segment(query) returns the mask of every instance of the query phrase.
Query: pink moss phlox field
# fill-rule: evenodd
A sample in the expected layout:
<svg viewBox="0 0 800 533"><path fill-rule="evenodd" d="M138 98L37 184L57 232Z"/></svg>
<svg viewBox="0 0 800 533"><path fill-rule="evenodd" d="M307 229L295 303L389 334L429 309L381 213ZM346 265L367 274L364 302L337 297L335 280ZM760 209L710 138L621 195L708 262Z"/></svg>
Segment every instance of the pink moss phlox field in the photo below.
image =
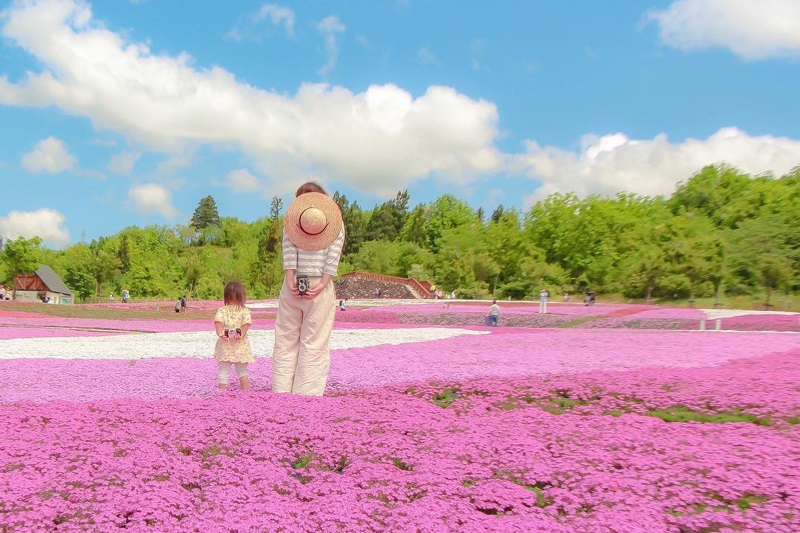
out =
<svg viewBox="0 0 800 533"><path fill-rule="evenodd" d="M117 334L120 331L111 331L89 330L79 328L59 327L34 327L10 326L8 327L0 327L0 340L27 338L41 338L64 337L87 336L100 336Z"/></svg>
<svg viewBox="0 0 800 533"><path fill-rule="evenodd" d="M721 328L728 330L751 331L800 331L800 314L750 314L746 315L721 319Z"/></svg>
<svg viewBox="0 0 800 533"><path fill-rule="evenodd" d="M501 308L500 325L507 327L568 327L584 329L649 329L672 330L699 330L704 320L706 329L712 329L716 324L714 319L709 318L704 310L688 308L666 307L650 305L630 305L610 304L590 306L567 303L549 304L547 314L539 314L537 306L517 303ZM432 303L416 305L391 304L361 309L357 308L337 313L338 323L399 324L426 324L448 326L481 326L488 311L485 305L457 303L450 304L446 303ZM744 331L800 331L800 314L748 314L741 316L721 319L721 329Z"/></svg>
<svg viewBox="0 0 800 533"><path fill-rule="evenodd" d="M667 531L732 528L739 531L790 532L800 501L796 467L797 427L780 430L749 424L669 424L653 417L552 414L540 409L444 409L412 394L385 390L363 390L356 395L316 399L266 393L224 394L212 399L29 404L5 407L0 427L3 433L16 435L0 451L0 492L3 496L0 527L19 530L56 529L63 531L121 528L136 530L216 530L224 528L299 531ZM516 392L514 388L489 380L494 396Z"/></svg>
<svg viewBox="0 0 800 533"><path fill-rule="evenodd" d="M739 333L639 331L573 330L518 330L498 328L490 335L472 335L434 341L333 350L329 383L330 391L344 392L358 388L377 387L398 383L437 380L461 380L482 377L508 377L576 374L599 370L627 370L656 367L667 368L713 367L727 361L765 354L781 353L797 346L799 340L795 336ZM0 403L59 400L85 401L132 397L146 399L207 397L212 391L216 372L213 359L165 358L129 360L34 359L0 360L0 372L4 377L0 392ZM254 389L268 389L271 369L269 359L259 357L249 368Z"/></svg>
<svg viewBox="0 0 800 533"><path fill-rule="evenodd" d="M699 309L686 308L668 307L656 307L654 308L648 308L630 315L629 316L633 318L661 318L684 319L700 320L706 317L706 313Z"/></svg>
<svg viewBox="0 0 800 533"><path fill-rule="evenodd" d="M479 328L482 333L433 341L333 350L328 394L322 399L270 393L270 359L259 359L249 367L254 391L216 391L216 365L212 358L161 358L130 360L0 359L0 531L253 531L428 532L459 531L585 533L713 533L720 532L792 533L800 530L800 337L792 333L687 332L623 329ZM209 320L109 320L112 331L210 331ZM643 306L609 309L610 320L695 320L690 315L641 316ZM90 333L86 322L64 322L55 317L36 324L44 335L51 324L79 336ZM336 328L353 329L358 323L337 323Z"/></svg>
<svg viewBox="0 0 800 533"><path fill-rule="evenodd" d="M160 320L135 318L122 320L58 317L45 317L27 318L9 317L0 312L0 335L5 335L1 338L13 338L13 334L33 330L45 331L51 328L62 328L76 331L73 335L81 335L85 332L105 330L109 332L160 332L207 331L213 328L213 319Z"/></svg>
<svg viewBox="0 0 800 533"><path fill-rule="evenodd" d="M569 329L547 330L509 330L489 335L463 336L437 341L365 348L354 348L333 354L331 365L331 387L349 389L364 386L382 386L399 381L459 380L481 377L507 377L554 374L572 374L598 370L624 370L650 367L677 368L712 366L731 360L788 351L798 345L798 337L790 335L767 335L755 333L682 332L623 330L583 330Z"/></svg>
<svg viewBox="0 0 800 533"><path fill-rule="evenodd" d="M415 305L395 304L381 305L364 309L363 312L372 313L380 312L397 313L418 313L422 314L441 313L466 313L478 315L486 315L489 310L489 303L484 302L468 303L461 302L448 304L448 300L439 300L434 303L430 303ZM590 306L574 303L561 303L556 302L548 304L548 313L573 316L606 316L623 311L628 313L632 306L623 305L601 304ZM506 303L498 300L501 310L501 315L538 314L538 303L522 303L518 302Z"/></svg>
<svg viewBox="0 0 800 533"><path fill-rule="evenodd" d="M637 329L660 330L696 330L700 329L700 321L695 319L665 318L640 318L635 317L603 318L574 326L581 329Z"/></svg>
<svg viewBox="0 0 800 533"><path fill-rule="evenodd" d="M506 378L484 377L467 380L441 380L390 385L391 390L408 392L436 403L436 396L451 390L452 397L440 399L462 412L528 407L582 415L622 414L629 413L656 416L673 409L704 415L725 414L741 417L748 422L770 426L792 425L800 422L800 347L786 352L730 361L713 367L697 368L644 368L627 372L611 371L594 371L568 376L561 374Z"/></svg>

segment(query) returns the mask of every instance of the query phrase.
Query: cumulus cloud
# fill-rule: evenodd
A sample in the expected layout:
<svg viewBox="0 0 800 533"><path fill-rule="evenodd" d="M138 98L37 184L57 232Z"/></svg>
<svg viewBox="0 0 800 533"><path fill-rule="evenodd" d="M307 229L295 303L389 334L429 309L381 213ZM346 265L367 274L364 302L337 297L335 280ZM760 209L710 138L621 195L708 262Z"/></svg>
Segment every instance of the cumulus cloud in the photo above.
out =
<svg viewBox="0 0 800 533"><path fill-rule="evenodd" d="M160 185L151 183L133 187L128 192L128 198L135 210L142 214L159 214L168 219L174 218L177 214L177 211L171 203L171 193L164 187Z"/></svg>
<svg viewBox="0 0 800 533"><path fill-rule="evenodd" d="M73 169L77 159L68 152L62 141L53 137L50 137L41 141L34 147L32 151L22 157L22 166L28 171L32 173L46 173L55 174L63 171Z"/></svg>
<svg viewBox="0 0 800 533"><path fill-rule="evenodd" d="M645 21L654 21L659 25L661 38L666 44L685 51L715 47L728 48L743 59L752 60L778 56L800 56L800 2L793 0L677 0L664 10L651 10L645 16Z"/></svg>
<svg viewBox="0 0 800 533"><path fill-rule="evenodd" d="M106 169L110 171L127 176L131 175L135 166L142 154L139 152L124 151L111 157Z"/></svg>
<svg viewBox="0 0 800 533"><path fill-rule="evenodd" d="M319 69L318 73L323 77L333 71L338 60L339 50L337 35L339 33L343 33L346 29L336 16L328 16L321 21L317 26L317 30L324 36L324 49L327 57L327 61L324 66Z"/></svg>
<svg viewBox="0 0 800 533"><path fill-rule="evenodd" d="M222 68L196 69L186 53L175 57L153 54L145 44L130 42L93 21L89 5L75 0L36 0L14 4L2 17L1 35L33 55L42 66L40 72L29 72L16 83L0 75L0 104L23 106L56 106L68 114L90 118L96 128L121 134L130 141L161 152L180 153L188 146L212 145L239 150L251 158L254 169L275 183L291 182L313 173L325 180L335 180L369 193L388 196L416 181L433 175L447 179L468 180L480 173L500 170L502 158L492 143L498 135L496 106L489 102L472 99L448 87L434 86L418 97L392 84L372 86L360 93L322 84L303 84L294 96L276 93L240 83ZM334 38L343 28L334 16L321 26Z"/></svg>
<svg viewBox="0 0 800 533"><path fill-rule="evenodd" d="M683 142L672 144L663 133L650 140L633 140L620 133L600 137L588 135L583 138L581 152L573 152L554 147L543 146L528 140L526 153L515 157L514 162L516 169L541 182L541 186L527 200L530 204L556 192L573 192L581 196L592 194L613 195L619 192L629 192L647 196L668 195L673 192L678 182L687 180L705 165L726 162L751 175L770 173L779 176L787 173L800 163L800 141L774 136L751 136L735 127L721 129L705 140L689 139Z"/></svg>
<svg viewBox="0 0 800 533"><path fill-rule="evenodd" d="M248 171L244 169L236 169L229 173L226 180L226 185L235 192L241 192L262 191L265 187L258 178Z"/></svg>
<svg viewBox="0 0 800 533"><path fill-rule="evenodd" d="M70 241L69 231L62 226L65 221L64 215L54 209L42 208L34 211L11 211L5 216L0 216L0 233L4 240L11 240L21 237L27 238L40 237L45 244L57 247L66 246Z"/></svg>
<svg viewBox="0 0 800 533"><path fill-rule="evenodd" d="M283 26L288 36L294 37L295 14L293 10L287 7L274 4L264 4L261 8L245 17L233 28L227 33L227 37L234 40L239 41L247 39L256 39L263 21L268 20L274 26Z"/></svg>

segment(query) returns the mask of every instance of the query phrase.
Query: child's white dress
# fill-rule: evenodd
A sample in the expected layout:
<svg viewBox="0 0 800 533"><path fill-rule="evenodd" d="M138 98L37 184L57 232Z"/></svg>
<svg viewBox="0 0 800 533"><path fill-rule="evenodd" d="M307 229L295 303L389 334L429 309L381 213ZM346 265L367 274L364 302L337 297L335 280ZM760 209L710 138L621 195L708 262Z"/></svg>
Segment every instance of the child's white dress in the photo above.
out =
<svg viewBox="0 0 800 533"><path fill-rule="evenodd" d="M249 335L239 339L234 339L218 338L216 343L214 356L217 361L223 361L235 363L251 363L255 361L252 351L249 339ZM216 312L214 321L222 323L224 330L241 328L245 324L252 324L251 312L246 306L226 305Z"/></svg>

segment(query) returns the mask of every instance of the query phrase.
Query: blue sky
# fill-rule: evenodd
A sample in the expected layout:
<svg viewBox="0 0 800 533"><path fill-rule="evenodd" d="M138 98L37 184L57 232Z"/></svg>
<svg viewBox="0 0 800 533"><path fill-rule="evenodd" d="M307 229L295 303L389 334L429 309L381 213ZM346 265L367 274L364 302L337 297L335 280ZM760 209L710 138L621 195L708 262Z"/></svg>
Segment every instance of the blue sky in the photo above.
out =
<svg viewBox="0 0 800 533"><path fill-rule="evenodd" d="M725 161L749 173L781 176L800 164L800 3L795 0L643 0L639 1L319 0L300 2L137 0L25 0L0 3L0 237L39 236L52 248L115 233L128 225L185 225L202 197L214 196L221 214L251 221L267 215L271 197L279 196L288 202L299 183L313 179L368 208L407 188L414 206L449 192L489 212L499 205L524 209L552 193L666 195L704 165Z"/></svg>

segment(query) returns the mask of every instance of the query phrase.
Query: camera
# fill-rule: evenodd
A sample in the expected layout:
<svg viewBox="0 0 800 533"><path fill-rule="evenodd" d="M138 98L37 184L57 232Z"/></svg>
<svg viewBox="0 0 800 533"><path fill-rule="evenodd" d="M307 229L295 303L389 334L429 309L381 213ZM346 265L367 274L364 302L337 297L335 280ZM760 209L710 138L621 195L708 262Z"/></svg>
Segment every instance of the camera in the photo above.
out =
<svg viewBox="0 0 800 533"><path fill-rule="evenodd" d="M226 337L230 337L238 333L241 337L241 331L240 327L235 329L226 329L225 331L225 335Z"/></svg>
<svg viewBox="0 0 800 533"><path fill-rule="evenodd" d="M300 295L304 295L308 292L309 288L309 281L307 276L297 276L297 290Z"/></svg>

